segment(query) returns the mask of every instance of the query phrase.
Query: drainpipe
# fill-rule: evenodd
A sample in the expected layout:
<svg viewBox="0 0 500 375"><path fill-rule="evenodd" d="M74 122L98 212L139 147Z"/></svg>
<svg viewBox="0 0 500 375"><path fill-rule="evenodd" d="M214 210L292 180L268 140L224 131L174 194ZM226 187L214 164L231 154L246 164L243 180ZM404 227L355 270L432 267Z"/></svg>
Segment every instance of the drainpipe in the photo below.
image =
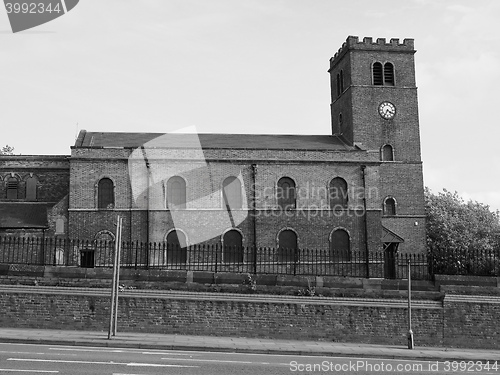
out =
<svg viewBox="0 0 500 375"><path fill-rule="evenodd" d="M254 252L253 257L254 273L258 272L257 271L257 241L256 218L256 180L257 166L256 164L252 164L252 205L253 227L253 244Z"/></svg>
<svg viewBox="0 0 500 375"><path fill-rule="evenodd" d="M370 279L370 267L369 256L368 239L367 216L366 190L366 186L365 171L366 167L365 165L361 165L362 178L363 192L363 206L364 214L363 212L364 224L365 243L366 261L366 277Z"/></svg>
<svg viewBox="0 0 500 375"><path fill-rule="evenodd" d="M150 165L144 146L141 146L141 148L142 154L146 164L147 172L147 195L146 197L147 201L146 224L146 250L147 248L146 257L146 263L148 267L149 265L149 233L150 211L150 173L151 175Z"/></svg>

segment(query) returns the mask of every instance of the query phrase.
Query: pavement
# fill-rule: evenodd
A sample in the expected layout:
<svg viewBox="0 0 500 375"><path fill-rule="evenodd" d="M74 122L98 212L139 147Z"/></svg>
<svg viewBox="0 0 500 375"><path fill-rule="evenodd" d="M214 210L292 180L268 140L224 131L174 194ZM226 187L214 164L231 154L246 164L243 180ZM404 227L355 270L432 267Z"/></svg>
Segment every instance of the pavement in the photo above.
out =
<svg viewBox="0 0 500 375"><path fill-rule="evenodd" d="M418 347L411 349L402 346L344 343L316 341L303 341L234 337L197 336L161 334L118 332L108 340L108 332L59 330L41 329L22 329L0 328L0 342L81 346L151 349L162 350L181 350L204 351L233 352L271 354L305 355L374 358L428 360L433 361L500 361L500 350Z"/></svg>

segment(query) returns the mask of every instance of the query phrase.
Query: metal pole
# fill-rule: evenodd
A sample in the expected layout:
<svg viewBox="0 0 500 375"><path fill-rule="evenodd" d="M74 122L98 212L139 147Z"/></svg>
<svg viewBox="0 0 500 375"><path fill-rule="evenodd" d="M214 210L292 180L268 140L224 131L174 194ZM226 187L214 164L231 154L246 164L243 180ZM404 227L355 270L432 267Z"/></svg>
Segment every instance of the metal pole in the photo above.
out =
<svg viewBox="0 0 500 375"><path fill-rule="evenodd" d="M119 285L119 278L121 250L122 225L122 221L123 221L121 217L119 217L119 226L117 232L117 241L118 245L117 250L116 274L115 289L115 300L114 317L113 332L113 336L116 336L117 328L118 307Z"/></svg>
<svg viewBox="0 0 500 375"><path fill-rule="evenodd" d="M407 260L408 272L408 336L407 334L408 342L408 349L413 349L414 347L414 340L411 321L411 260L409 259Z"/></svg>
<svg viewBox="0 0 500 375"><path fill-rule="evenodd" d="M108 333L108 339L110 339L113 331L115 303L115 295L117 292L115 288L116 286L116 279L118 248L119 243L118 238L120 218L117 216L117 226L115 242L115 246L113 266L112 286L111 291L111 298L110 319Z"/></svg>

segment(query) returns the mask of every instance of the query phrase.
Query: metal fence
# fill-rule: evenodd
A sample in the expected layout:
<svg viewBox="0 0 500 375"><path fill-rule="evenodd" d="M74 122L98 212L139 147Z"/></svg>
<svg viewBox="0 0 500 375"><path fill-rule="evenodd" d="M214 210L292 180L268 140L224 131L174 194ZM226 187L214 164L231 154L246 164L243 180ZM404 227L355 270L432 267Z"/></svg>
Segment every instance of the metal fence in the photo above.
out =
<svg viewBox="0 0 500 375"><path fill-rule="evenodd" d="M484 250L471 249L467 251L459 251L451 249L433 252L429 257L433 267L433 273L437 274L458 275L493 276L500 276L500 249Z"/></svg>
<svg viewBox="0 0 500 375"><path fill-rule="evenodd" d="M410 260L412 279L430 279L432 275L432 268L428 258L425 254L390 253L381 251L368 254L364 252L354 252L339 255L326 250L238 247L223 247L219 245L195 245L184 248L165 243L122 242L121 267L141 269L153 268L171 270L178 270L264 274L335 276L368 277L403 279L408 278L408 260ZM110 241L97 241L51 238L29 238L8 236L0 238L0 263L9 264L22 264L87 267L112 267L115 243Z"/></svg>

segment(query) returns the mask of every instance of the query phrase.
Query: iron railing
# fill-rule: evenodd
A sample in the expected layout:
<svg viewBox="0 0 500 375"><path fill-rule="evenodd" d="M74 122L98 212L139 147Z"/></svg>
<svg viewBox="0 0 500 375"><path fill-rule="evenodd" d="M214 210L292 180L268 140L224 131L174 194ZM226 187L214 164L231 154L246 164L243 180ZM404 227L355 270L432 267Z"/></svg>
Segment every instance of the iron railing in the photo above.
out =
<svg viewBox="0 0 500 375"><path fill-rule="evenodd" d="M367 277L402 279L408 278L408 260L410 260L412 279L431 279L433 274L432 262L437 258L421 254L394 253L381 251L370 253L367 258L366 253L353 251L347 254L335 254L328 250L239 247L223 247L219 245L195 245L182 248L173 244L161 243L122 242L121 267L141 269L155 268L160 269L217 272L227 272L261 274L336 276ZM9 264L20 264L87 267L112 267L115 244L111 241L97 241L54 238L31 238L8 236L0 238L0 263Z"/></svg>
<svg viewBox="0 0 500 375"><path fill-rule="evenodd" d="M459 251L451 249L447 250L435 251L429 255L429 260L432 265L433 274L460 275L489 276L500 276L500 249L482 250L474 249L470 249L466 251Z"/></svg>

